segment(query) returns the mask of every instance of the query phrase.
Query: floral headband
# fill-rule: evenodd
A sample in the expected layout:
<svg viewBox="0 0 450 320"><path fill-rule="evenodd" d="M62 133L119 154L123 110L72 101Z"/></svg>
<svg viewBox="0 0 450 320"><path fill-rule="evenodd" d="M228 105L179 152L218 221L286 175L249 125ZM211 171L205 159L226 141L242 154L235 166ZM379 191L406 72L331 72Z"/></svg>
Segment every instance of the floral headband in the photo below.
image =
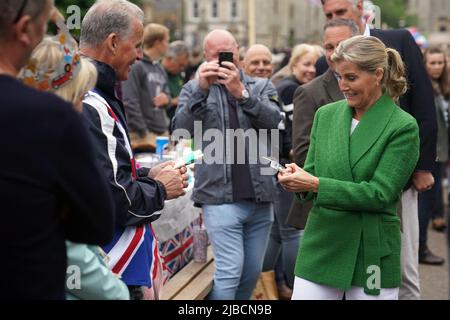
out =
<svg viewBox="0 0 450 320"><path fill-rule="evenodd" d="M64 86L67 82L76 77L81 67L81 62L76 41L73 38L63 20L59 20L55 23L59 29L59 33L51 38L59 44L59 48L63 55L63 59L58 64L52 73L48 73L48 69L45 63L39 65L35 59L30 59L27 64L23 69L20 77L25 84L40 90L46 91L51 90L56 90Z"/></svg>

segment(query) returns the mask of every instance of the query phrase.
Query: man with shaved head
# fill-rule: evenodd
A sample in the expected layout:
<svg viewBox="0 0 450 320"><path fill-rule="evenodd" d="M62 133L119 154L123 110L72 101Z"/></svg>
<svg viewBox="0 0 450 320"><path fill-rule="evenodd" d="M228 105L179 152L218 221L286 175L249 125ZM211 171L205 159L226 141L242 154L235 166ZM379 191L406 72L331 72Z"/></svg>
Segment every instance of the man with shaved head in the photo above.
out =
<svg viewBox="0 0 450 320"><path fill-rule="evenodd" d="M253 77L270 78L273 72L272 58L272 54L269 48L261 44L255 44L248 49L244 58L244 70L246 74Z"/></svg>
<svg viewBox="0 0 450 320"><path fill-rule="evenodd" d="M196 166L193 199L195 203L203 208L205 223L213 246L216 269L213 288L209 298L225 300L243 300L250 299L260 273L273 219L272 203L275 192L274 176L261 174L262 165L258 156L251 153L250 143L258 146L260 154L267 154L268 145L255 130L264 129L277 129L282 122L282 118L277 102L277 92L268 79L250 78L239 69L239 48L233 36L227 30L214 30L204 39L204 54L206 62L199 68L198 77L185 85L180 95L178 109L173 122L174 129L185 129L194 134L194 121L200 121L205 137L201 144L205 157L203 163ZM248 143L239 139L239 132L252 133L259 140ZM219 66L219 52L232 52L233 62L224 62ZM214 161L209 161L207 151L219 145L215 150ZM221 135L220 139L205 138L219 131ZM236 146L235 137L240 144ZM194 141L198 146L200 141Z"/></svg>

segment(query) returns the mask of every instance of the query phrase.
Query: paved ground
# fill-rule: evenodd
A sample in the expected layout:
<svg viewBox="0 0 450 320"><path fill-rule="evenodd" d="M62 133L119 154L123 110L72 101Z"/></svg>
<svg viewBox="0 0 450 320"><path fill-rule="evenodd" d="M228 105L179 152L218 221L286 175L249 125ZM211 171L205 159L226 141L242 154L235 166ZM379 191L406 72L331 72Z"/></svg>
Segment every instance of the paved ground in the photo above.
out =
<svg viewBox="0 0 450 320"><path fill-rule="evenodd" d="M419 268L420 272L422 296L422 300L449 300L449 269L448 260L449 262L447 241L445 233L439 233L430 229L428 233L428 246L435 254L446 258L446 263L442 266L430 266L421 264Z"/></svg>

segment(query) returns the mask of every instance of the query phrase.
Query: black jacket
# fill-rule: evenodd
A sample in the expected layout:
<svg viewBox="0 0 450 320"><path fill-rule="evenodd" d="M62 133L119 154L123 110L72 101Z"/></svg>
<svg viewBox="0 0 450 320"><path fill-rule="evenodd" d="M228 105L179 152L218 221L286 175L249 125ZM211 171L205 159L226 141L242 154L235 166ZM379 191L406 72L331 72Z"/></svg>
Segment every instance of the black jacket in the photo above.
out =
<svg viewBox="0 0 450 320"><path fill-rule="evenodd" d="M0 266L0 299L65 299L66 253L65 240L90 244L103 245L111 241L113 233L114 219L114 209L111 195L103 175L95 161L93 147L86 129L79 114L74 111L73 106L61 100L53 94L36 91L23 85L11 77L0 76L0 137L0 149L2 153L0 160L0 191L1 215L0 250L2 254Z"/></svg>
<svg viewBox="0 0 450 320"><path fill-rule="evenodd" d="M283 111L285 114L285 130L281 131L280 138L281 160L281 164L291 163L292 161L290 154L292 147L292 127L294 104L293 105L294 94L297 88L301 85L293 75L289 75L291 76L286 77L279 82L276 87L280 100L281 98Z"/></svg>
<svg viewBox="0 0 450 320"><path fill-rule="evenodd" d="M98 80L94 92L103 98L113 111L109 112L103 104L104 109L99 109L89 103L89 94L83 103L83 113L86 124L90 132L95 146L96 156L107 179L112 192L116 209L116 227L133 226L138 226L150 223L160 217L158 210L162 210L166 196L165 188L161 183L147 177L149 169L136 169L129 142L128 131L123 105L116 95L115 90L116 75L114 70L108 65L94 60L98 73ZM117 123L114 118L117 117Z"/></svg>

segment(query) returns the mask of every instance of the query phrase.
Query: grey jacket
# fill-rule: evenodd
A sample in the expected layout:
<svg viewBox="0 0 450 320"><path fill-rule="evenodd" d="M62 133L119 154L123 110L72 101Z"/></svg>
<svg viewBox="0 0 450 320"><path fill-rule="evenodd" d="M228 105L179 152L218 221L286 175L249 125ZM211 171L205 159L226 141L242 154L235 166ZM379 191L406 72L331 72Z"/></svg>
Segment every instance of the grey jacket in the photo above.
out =
<svg viewBox="0 0 450 320"><path fill-rule="evenodd" d="M441 94L434 97L435 98L437 125L438 130L437 133L437 161L442 163L446 163L448 159L449 146L448 135L448 125L445 113L448 108L448 103Z"/></svg>
<svg viewBox="0 0 450 320"><path fill-rule="evenodd" d="M224 133L230 128L229 117L229 106L225 88L218 84L213 84L208 91L201 90L197 80L192 80L183 87L179 97L179 105L173 121L173 129L186 129L192 137L194 133L194 121L202 121L202 141L194 139L196 148L202 149L205 156L202 163L195 166L195 182L192 200L198 204L221 204L233 202L233 194L231 176L232 167L229 161L231 150L228 146L230 141ZM245 151L247 155L251 178L255 193L255 202L272 202L275 192L275 171L270 174L261 174L261 168L267 169L268 165L262 165L260 156L271 155L270 148L271 129L277 130L283 121L278 104L277 91L269 80L249 77L241 73L241 80L250 94L250 98L244 103L239 103L237 112L240 128L247 132L248 129L267 129L267 139L262 138L258 133L258 152L255 158L249 156L249 142L245 143ZM214 147L216 151L214 164L209 161L208 155ZM221 141L206 136L219 132Z"/></svg>
<svg viewBox="0 0 450 320"><path fill-rule="evenodd" d="M147 130L157 133L162 133L168 130L169 120L166 114L165 108L156 108L153 102L154 98L161 93L166 93L170 98L170 91L168 85L167 74L159 62L152 61L144 55L144 59L135 63L131 68L128 79L122 83L122 93L129 131L143 134Z"/></svg>

